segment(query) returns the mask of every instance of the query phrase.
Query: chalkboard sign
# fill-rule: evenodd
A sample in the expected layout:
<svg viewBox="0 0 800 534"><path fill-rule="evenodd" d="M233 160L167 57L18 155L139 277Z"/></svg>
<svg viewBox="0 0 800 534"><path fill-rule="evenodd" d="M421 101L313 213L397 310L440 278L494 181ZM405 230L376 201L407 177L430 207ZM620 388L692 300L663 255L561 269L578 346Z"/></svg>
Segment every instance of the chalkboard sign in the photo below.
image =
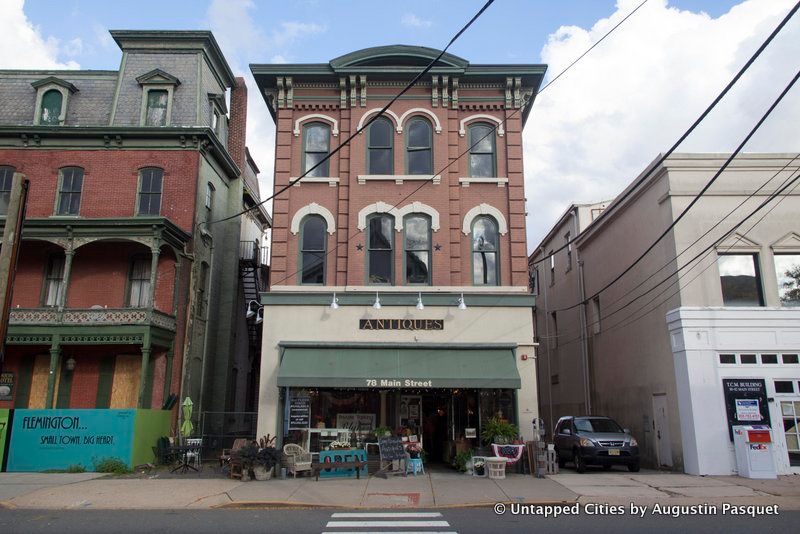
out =
<svg viewBox="0 0 800 534"><path fill-rule="evenodd" d="M401 438L397 437L380 437L379 441L380 459L386 461L405 459L405 450L403 446Z"/></svg>
<svg viewBox="0 0 800 534"><path fill-rule="evenodd" d="M733 439L732 427L738 425L770 425L770 419L765 381L761 379L744 379L723 379L723 386L729 430L729 438Z"/></svg>
<svg viewBox="0 0 800 534"><path fill-rule="evenodd" d="M306 429L310 427L310 398L305 396L300 396L296 397L292 397L290 401L289 414L289 429Z"/></svg>

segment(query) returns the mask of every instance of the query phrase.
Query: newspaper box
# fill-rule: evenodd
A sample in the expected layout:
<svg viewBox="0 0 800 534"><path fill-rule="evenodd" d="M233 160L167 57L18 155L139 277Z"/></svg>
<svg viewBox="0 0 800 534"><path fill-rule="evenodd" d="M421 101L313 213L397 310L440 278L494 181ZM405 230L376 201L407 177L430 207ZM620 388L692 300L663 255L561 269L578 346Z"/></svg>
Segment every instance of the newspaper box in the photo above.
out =
<svg viewBox="0 0 800 534"><path fill-rule="evenodd" d="M733 427L735 453L739 476L756 479L776 479L777 475L772 449L773 445L770 426L765 425L744 425Z"/></svg>

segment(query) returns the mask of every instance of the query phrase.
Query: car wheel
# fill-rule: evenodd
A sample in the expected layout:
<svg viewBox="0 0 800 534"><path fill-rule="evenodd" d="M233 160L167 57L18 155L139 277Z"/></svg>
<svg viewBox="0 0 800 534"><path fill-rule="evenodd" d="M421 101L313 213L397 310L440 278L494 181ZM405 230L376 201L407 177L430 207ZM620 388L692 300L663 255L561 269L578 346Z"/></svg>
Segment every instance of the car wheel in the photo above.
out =
<svg viewBox="0 0 800 534"><path fill-rule="evenodd" d="M639 472L640 470L640 466L639 462L635 462L637 463L629 464L628 466L628 470L631 472Z"/></svg>
<svg viewBox="0 0 800 534"><path fill-rule="evenodd" d="M584 473L586 470L586 463L584 459L580 455L576 450L574 453L574 461L576 468L577 473Z"/></svg>

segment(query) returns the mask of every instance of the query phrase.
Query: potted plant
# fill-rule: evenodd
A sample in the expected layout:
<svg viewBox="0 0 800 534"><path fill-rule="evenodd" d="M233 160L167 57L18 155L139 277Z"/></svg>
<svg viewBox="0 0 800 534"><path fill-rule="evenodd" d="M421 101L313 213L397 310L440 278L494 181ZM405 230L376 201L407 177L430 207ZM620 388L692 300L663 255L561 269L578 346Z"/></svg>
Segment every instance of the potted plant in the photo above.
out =
<svg viewBox="0 0 800 534"><path fill-rule="evenodd" d="M484 476L485 464L484 460L482 459L477 459L473 461L473 469L475 474L479 476Z"/></svg>
<svg viewBox="0 0 800 534"><path fill-rule="evenodd" d="M488 445L492 443L503 444L510 443L518 437L519 432L517 427L509 422L498 417L491 417L484 426L481 435L483 442Z"/></svg>
<svg viewBox="0 0 800 534"><path fill-rule="evenodd" d="M231 452L231 462L241 465L242 475L242 481L248 481L250 478L250 471L255 465L259 450L258 446L254 443L248 443L247 445Z"/></svg>
<svg viewBox="0 0 800 534"><path fill-rule="evenodd" d="M281 458L281 454L275 447L266 447L258 450L253 465L253 472L255 479L261 481L270 479L273 473L273 469L279 462Z"/></svg>
<svg viewBox="0 0 800 534"><path fill-rule="evenodd" d="M422 448L420 446L418 442L412 442L407 445L406 450L409 454L410 458L415 459L419 458L422 452Z"/></svg>

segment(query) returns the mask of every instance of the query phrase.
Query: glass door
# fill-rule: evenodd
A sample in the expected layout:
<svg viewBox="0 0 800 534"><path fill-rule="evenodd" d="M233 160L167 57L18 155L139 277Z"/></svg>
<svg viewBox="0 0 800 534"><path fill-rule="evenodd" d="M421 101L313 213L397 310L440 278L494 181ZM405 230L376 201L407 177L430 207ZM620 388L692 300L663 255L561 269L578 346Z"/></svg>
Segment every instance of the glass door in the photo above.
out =
<svg viewBox="0 0 800 534"><path fill-rule="evenodd" d="M790 467L795 468L800 468L800 400L781 400L780 404L783 423L783 430L787 447Z"/></svg>

